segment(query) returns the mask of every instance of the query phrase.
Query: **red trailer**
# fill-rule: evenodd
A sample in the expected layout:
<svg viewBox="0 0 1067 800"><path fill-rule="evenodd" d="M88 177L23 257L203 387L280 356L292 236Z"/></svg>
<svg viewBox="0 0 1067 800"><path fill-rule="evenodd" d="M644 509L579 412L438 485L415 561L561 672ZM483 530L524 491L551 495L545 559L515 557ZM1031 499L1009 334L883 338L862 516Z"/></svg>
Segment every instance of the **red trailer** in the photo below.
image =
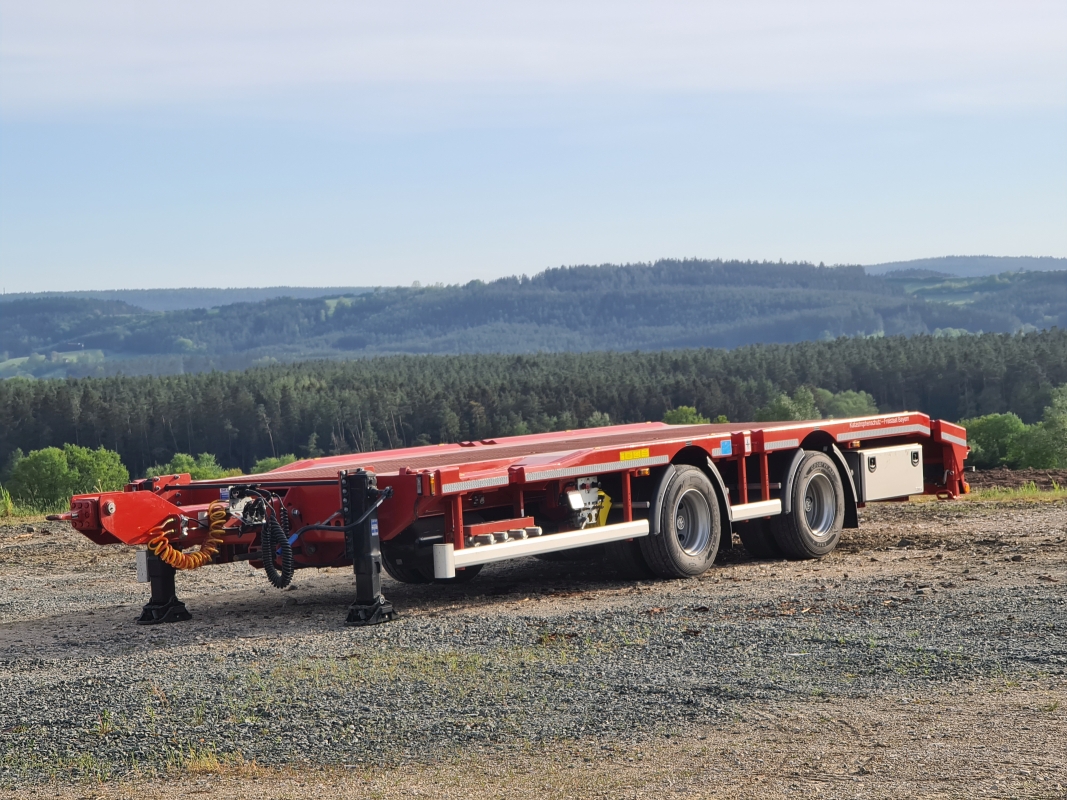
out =
<svg viewBox="0 0 1067 800"><path fill-rule="evenodd" d="M746 548L757 557L820 558L835 549L843 529L858 527L857 509L866 503L924 493L950 498L969 491L962 470L968 450L964 428L914 411L841 420L672 426L650 423L492 439L304 460L267 473L209 481L192 481L187 473L135 481L122 491L75 496L64 519L97 544L122 543L137 548L138 580L151 583L151 598L138 621L143 624L189 620L191 615L175 594L175 571L242 560L263 569L274 586L286 587L297 568L353 565L357 592L346 621L355 626L391 620L396 611L381 595L381 567L398 581L417 583L470 581L487 562L603 545L615 566L634 576L685 577L704 573L737 531Z"/></svg>

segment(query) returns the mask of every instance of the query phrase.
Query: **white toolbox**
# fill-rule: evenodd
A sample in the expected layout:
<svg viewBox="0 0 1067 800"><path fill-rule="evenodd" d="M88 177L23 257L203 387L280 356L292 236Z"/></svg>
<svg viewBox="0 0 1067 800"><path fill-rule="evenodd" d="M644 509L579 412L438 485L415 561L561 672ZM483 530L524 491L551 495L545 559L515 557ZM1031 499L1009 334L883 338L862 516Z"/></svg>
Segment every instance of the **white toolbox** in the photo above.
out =
<svg viewBox="0 0 1067 800"><path fill-rule="evenodd" d="M846 451L844 455L853 475L858 495L857 502L864 502L903 497L923 493L922 445L900 445L896 446Z"/></svg>

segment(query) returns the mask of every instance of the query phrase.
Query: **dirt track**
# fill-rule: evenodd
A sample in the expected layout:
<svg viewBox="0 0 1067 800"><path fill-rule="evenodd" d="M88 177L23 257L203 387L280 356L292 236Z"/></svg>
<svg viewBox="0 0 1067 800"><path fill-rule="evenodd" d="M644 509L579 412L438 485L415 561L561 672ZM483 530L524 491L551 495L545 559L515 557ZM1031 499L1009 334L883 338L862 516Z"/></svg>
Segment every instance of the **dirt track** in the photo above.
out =
<svg viewBox="0 0 1067 800"><path fill-rule="evenodd" d="M216 567L181 576L179 590L196 617L190 623L141 629L131 622L144 599L127 550L94 547L58 525L0 526L0 790L16 796L103 796L354 797L468 796L477 797L742 797L1067 796L1067 622L1067 503L966 501L872 506L838 552L820 562L756 562L739 549L699 580L631 584L617 579L601 563L551 564L532 560L491 568L466 587L388 585L387 594L403 614L398 622L361 631L340 625L353 588L346 570L299 574L292 592L276 592L245 566Z"/></svg>

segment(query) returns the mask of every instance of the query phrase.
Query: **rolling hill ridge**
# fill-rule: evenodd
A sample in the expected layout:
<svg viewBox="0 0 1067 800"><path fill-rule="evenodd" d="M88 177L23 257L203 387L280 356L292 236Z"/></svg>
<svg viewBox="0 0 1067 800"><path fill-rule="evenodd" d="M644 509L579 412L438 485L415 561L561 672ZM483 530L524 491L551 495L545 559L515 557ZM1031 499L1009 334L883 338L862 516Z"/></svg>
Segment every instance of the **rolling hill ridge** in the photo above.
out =
<svg viewBox="0 0 1067 800"><path fill-rule="evenodd" d="M167 373L241 368L256 364L315 357L346 358L393 354L640 350L704 347L732 348L753 343L786 343L851 336L1012 332L1067 326L1067 283L1062 272L1015 272L965 279L926 269L899 270L872 276L861 267L825 267L802 263L666 260L652 264L563 267L533 275L459 285L355 290L315 297L278 297L206 308L151 311L120 299L51 295L8 300L0 306L0 377Z"/></svg>

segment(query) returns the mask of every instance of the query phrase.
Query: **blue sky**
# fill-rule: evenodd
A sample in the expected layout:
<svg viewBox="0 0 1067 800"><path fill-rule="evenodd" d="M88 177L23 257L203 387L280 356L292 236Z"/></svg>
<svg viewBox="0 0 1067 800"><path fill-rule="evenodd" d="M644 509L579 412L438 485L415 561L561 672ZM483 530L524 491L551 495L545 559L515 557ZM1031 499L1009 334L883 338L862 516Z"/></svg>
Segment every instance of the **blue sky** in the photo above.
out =
<svg viewBox="0 0 1067 800"><path fill-rule="evenodd" d="M865 263L952 254L1067 256L1067 4L1060 2L622 2L452 3L256 2L0 2L0 283L6 291L190 286L405 284L492 278L566 264L644 261L664 257L800 259L828 263Z"/></svg>

